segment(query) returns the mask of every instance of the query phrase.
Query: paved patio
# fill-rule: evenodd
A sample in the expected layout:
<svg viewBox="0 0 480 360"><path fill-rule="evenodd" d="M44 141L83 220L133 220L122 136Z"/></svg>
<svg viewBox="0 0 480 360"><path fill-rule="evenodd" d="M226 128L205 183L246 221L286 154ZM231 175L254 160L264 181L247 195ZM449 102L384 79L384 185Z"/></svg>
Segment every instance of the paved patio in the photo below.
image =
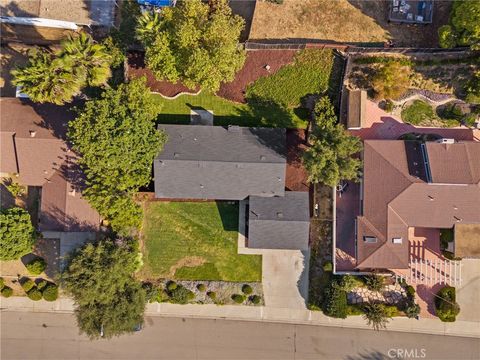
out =
<svg viewBox="0 0 480 360"><path fill-rule="evenodd" d="M441 128L419 127L404 123L400 118L395 116L380 109L376 103L371 101L367 100L365 114L365 119L366 123L362 129L356 130L350 130L351 134L361 137L363 140L372 139L396 139L403 134L412 132L419 133L432 133L437 134L445 138L453 138L457 140L475 140L480 141L480 131L469 129L465 127L447 128Z"/></svg>

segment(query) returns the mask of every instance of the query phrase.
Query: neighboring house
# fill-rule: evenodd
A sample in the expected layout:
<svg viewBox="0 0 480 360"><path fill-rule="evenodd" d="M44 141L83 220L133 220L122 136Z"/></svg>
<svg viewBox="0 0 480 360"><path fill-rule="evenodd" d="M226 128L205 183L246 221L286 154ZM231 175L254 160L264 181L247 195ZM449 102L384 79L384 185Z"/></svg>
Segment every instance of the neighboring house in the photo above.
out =
<svg viewBox="0 0 480 360"><path fill-rule="evenodd" d="M100 221L100 216L83 198L81 193L83 176L76 162L76 156L70 149L65 139L67 122L70 117L67 108L50 105L35 105L29 101L15 98L1 98L0 103L1 122L0 127L0 148L1 152L0 165L0 177L12 177L21 184L38 189L39 197L38 229L43 232L95 232L99 229Z"/></svg>
<svg viewBox="0 0 480 360"><path fill-rule="evenodd" d="M0 21L2 33L2 41L19 41L27 43L45 44L63 39L70 33L78 30L82 27L110 28L114 24L116 7L116 0L91 0L87 1L73 0L0 0Z"/></svg>
<svg viewBox="0 0 480 360"><path fill-rule="evenodd" d="M285 190L286 162L286 130L277 128L247 128L236 126L172 125L160 125L158 129L165 130L168 140L163 150L154 161L155 198L167 200L222 200L249 201L250 210L246 211L248 231L247 240L249 247L272 249L308 249L309 209L308 193L289 192Z"/></svg>
<svg viewBox="0 0 480 360"><path fill-rule="evenodd" d="M433 15L433 8L434 0L391 0L389 15L389 21L402 23L427 24L432 23Z"/></svg>
<svg viewBox="0 0 480 360"><path fill-rule="evenodd" d="M468 257L470 248L473 256L478 256L480 239L469 238L466 233L474 234L480 223L480 142L455 142L445 139L436 142L421 143L412 141L388 140L375 140L365 141L363 155L364 165L361 200L361 213L356 222L356 269L363 271L390 269L410 269L412 262L412 256L416 258L413 263L424 262L430 266L436 262L436 258L425 259L424 253L429 250L425 248L418 253L412 240L415 231L426 229L438 229L437 236L433 241L438 243L440 230L453 229L455 236L451 251ZM442 255L434 251L430 251L438 255L438 261L444 262Z"/></svg>

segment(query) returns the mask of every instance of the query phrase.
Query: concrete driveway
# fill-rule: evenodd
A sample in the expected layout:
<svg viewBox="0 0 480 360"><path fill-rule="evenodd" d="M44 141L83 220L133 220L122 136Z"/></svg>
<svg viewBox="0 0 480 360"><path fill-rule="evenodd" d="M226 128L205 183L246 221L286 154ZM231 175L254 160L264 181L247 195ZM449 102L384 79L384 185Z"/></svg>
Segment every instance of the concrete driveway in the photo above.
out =
<svg viewBox="0 0 480 360"><path fill-rule="evenodd" d="M480 259L464 259L461 261L462 265L462 285L457 287L456 295L458 304L460 305L460 312L456 319L463 320L480 322L480 314L478 300L480 297Z"/></svg>
<svg viewBox="0 0 480 360"><path fill-rule="evenodd" d="M308 294L308 275L309 251L287 250L264 250L262 254L262 279L265 305L278 308L287 308L306 309L306 301Z"/></svg>

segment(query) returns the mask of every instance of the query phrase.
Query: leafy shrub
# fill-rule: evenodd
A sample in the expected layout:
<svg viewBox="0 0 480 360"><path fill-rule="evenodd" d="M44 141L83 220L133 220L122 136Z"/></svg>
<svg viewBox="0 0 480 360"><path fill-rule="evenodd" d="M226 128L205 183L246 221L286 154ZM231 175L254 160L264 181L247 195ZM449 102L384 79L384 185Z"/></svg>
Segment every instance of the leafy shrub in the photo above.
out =
<svg viewBox="0 0 480 360"><path fill-rule="evenodd" d="M242 286L242 291L245 295L249 295L252 294L253 290L251 286L247 284L246 284Z"/></svg>
<svg viewBox="0 0 480 360"><path fill-rule="evenodd" d="M216 300L216 293L213 291L208 291L207 294L208 297L213 300Z"/></svg>
<svg viewBox="0 0 480 360"><path fill-rule="evenodd" d="M53 301L57 300L58 296L58 286L54 284L50 284L46 286L42 293L43 297L44 300L49 301Z"/></svg>
<svg viewBox="0 0 480 360"><path fill-rule="evenodd" d="M38 290L42 291L49 283L50 282L46 282L48 281L42 279L42 280L36 285Z"/></svg>
<svg viewBox="0 0 480 360"><path fill-rule="evenodd" d="M460 308L456 301L456 292L454 287L446 286L437 293L437 297L435 299L435 305L436 313L440 320L444 322L453 322L456 320L456 316L460 312Z"/></svg>
<svg viewBox="0 0 480 360"><path fill-rule="evenodd" d="M176 289L177 289L178 285L173 281L169 281L167 284L167 289L168 291L172 291Z"/></svg>
<svg viewBox="0 0 480 360"><path fill-rule="evenodd" d="M389 318L391 318L399 315L399 311L397 307L398 306L392 305L384 305L385 309L385 315Z"/></svg>
<svg viewBox="0 0 480 360"><path fill-rule="evenodd" d="M12 288L8 287L9 286L4 286L1 290L1 295L6 298L10 297L11 295L12 297L13 292Z"/></svg>
<svg viewBox="0 0 480 360"><path fill-rule="evenodd" d="M242 304L245 300L246 299L245 295L237 294L233 294L231 297L234 302L238 304Z"/></svg>
<svg viewBox="0 0 480 360"><path fill-rule="evenodd" d="M29 273L33 275L38 275L45 271L46 267L46 263L44 259L39 257L33 260L25 265Z"/></svg>
<svg viewBox="0 0 480 360"><path fill-rule="evenodd" d="M339 318L347 318L347 296L345 291L341 287L337 279L334 279L325 289L323 305L323 312L328 316Z"/></svg>
<svg viewBox="0 0 480 360"><path fill-rule="evenodd" d="M284 2L284 0L267 0L268 2L273 3L279 5L283 4Z"/></svg>
<svg viewBox="0 0 480 360"><path fill-rule="evenodd" d="M386 324L388 323L389 313L392 310L387 310L387 308L384 304L376 303L368 303L364 305L364 317L367 321L367 324L372 326L374 330L378 330L382 328L386 328Z"/></svg>
<svg viewBox="0 0 480 360"><path fill-rule="evenodd" d="M372 275L364 277L366 287L370 290L372 291L376 291L378 292L382 290L384 285L384 281L383 277L375 275Z"/></svg>
<svg viewBox="0 0 480 360"><path fill-rule="evenodd" d="M5 282L3 278L1 276L0 279L0 290L4 288L5 284Z"/></svg>
<svg viewBox="0 0 480 360"><path fill-rule="evenodd" d="M326 272L332 272L333 270L333 265L331 261L326 261L323 265L323 270Z"/></svg>
<svg viewBox="0 0 480 360"><path fill-rule="evenodd" d="M364 313L363 306L360 304L350 304L352 305L347 305L347 314L348 316L363 315Z"/></svg>
<svg viewBox="0 0 480 360"><path fill-rule="evenodd" d="M408 318L415 318L419 315L420 311L420 307L418 304L412 303L414 304L409 304L404 308L404 312Z"/></svg>
<svg viewBox="0 0 480 360"><path fill-rule="evenodd" d="M202 292L206 291L206 287L205 284L198 284L197 287L198 291L201 291Z"/></svg>
<svg viewBox="0 0 480 360"><path fill-rule="evenodd" d="M395 61L396 62L387 62L381 66L373 77L372 81L372 85L377 99L396 99L406 92L410 84L410 79L411 69L409 66L405 66L399 62Z"/></svg>
<svg viewBox="0 0 480 360"><path fill-rule="evenodd" d="M349 275L345 275L343 276L342 276L340 281L339 284L340 288L345 291L348 292L350 291L359 285L359 280L356 279L355 276Z"/></svg>
<svg viewBox="0 0 480 360"><path fill-rule="evenodd" d="M22 284L22 287L25 292L28 293L34 286L35 288L35 283L30 279L26 279Z"/></svg>
<svg viewBox="0 0 480 360"><path fill-rule="evenodd" d="M408 297L413 299L415 296L415 290L413 286L409 285L407 285L405 289L406 289L406 292Z"/></svg>
<svg viewBox="0 0 480 360"><path fill-rule="evenodd" d="M31 252L37 238L37 234L32 224L30 215L27 211L19 207L15 207L0 211L0 228L1 232L0 253L0 260L16 260L25 255Z"/></svg>
<svg viewBox="0 0 480 360"><path fill-rule="evenodd" d="M386 101L385 99L384 106L384 110L389 113L391 113L393 111L394 107L394 103L389 99L387 99Z"/></svg>
<svg viewBox="0 0 480 360"><path fill-rule="evenodd" d="M402 120L413 125L419 125L423 122L438 118L433 109L431 105L424 101L420 100L415 100L413 103L402 110L401 115Z"/></svg>
<svg viewBox="0 0 480 360"><path fill-rule="evenodd" d="M35 287L34 286L27 294L28 298L29 298L34 301L38 301L42 299L42 293Z"/></svg>
<svg viewBox="0 0 480 360"><path fill-rule="evenodd" d="M321 311L322 309L318 305L311 303L310 302L307 306L308 309L312 311Z"/></svg>
<svg viewBox="0 0 480 360"><path fill-rule="evenodd" d="M258 305L260 303L261 299L262 298L258 295L253 295L249 297L249 299L253 304Z"/></svg>
<svg viewBox="0 0 480 360"><path fill-rule="evenodd" d="M188 303L195 298L195 294L191 291L183 286L179 285L174 288L174 289L170 291L170 300L172 303L181 304L186 304Z"/></svg>

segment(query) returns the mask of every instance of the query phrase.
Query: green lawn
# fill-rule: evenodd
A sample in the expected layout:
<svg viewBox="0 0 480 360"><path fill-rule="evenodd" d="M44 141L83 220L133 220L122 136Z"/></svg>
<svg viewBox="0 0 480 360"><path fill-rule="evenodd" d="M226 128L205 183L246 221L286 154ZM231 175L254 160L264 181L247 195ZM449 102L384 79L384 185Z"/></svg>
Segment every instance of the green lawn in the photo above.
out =
<svg viewBox="0 0 480 360"><path fill-rule="evenodd" d="M180 280L213 280L236 281L261 281L261 256L255 255L237 255L238 219L238 203L230 204L223 202L151 202L146 204L145 215L143 227L144 253L144 266L141 272L141 276L148 279L159 278L172 278Z"/></svg>
<svg viewBox="0 0 480 360"><path fill-rule="evenodd" d="M156 102L162 104L162 111L158 118L158 123L173 124L186 124L190 123L190 113L191 109L198 109L213 110L214 116L214 125L221 125L259 126L272 127L303 128L307 126L306 120L307 114L305 110L288 110L278 106L273 103L269 104L243 104L230 101L214 95L210 93L202 91L199 95L182 95L177 98L172 100L166 99L157 94L152 94Z"/></svg>
<svg viewBox="0 0 480 360"><path fill-rule="evenodd" d="M414 100L412 104L404 108L401 113L401 117L403 121L417 126L444 127L451 127L458 126L461 124L457 121L452 119L448 119L440 118L436 113L430 104L424 101L420 100Z"/></svg>

